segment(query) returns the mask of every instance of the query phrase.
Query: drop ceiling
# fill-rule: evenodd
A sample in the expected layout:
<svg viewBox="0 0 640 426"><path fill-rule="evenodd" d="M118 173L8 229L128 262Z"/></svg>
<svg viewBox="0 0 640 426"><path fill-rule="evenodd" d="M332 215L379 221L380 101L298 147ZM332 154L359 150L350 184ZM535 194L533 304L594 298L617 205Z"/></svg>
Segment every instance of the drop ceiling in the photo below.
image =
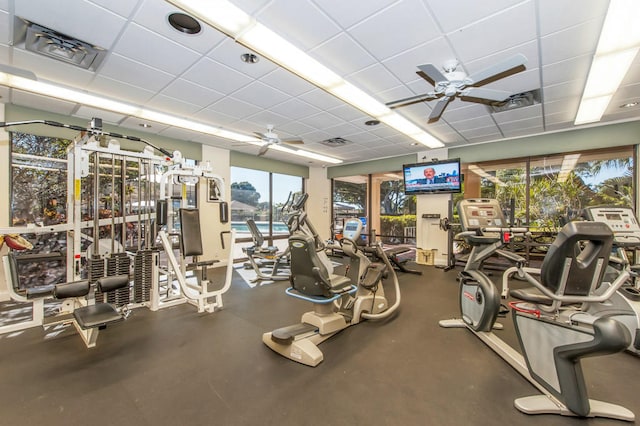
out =
<svg viewBox="0 0 640 426"><path fill-rule="evenodd" d="M528 58L526 69L482 87L518 93L539 89L540 102L521 108L494 113L486 104L453 100L439 121L429 124L427 118L437 100L422 102L394 110L442 141L448 148L508 139L518 143L517 137L575 129L574 120L609 2L601 0L456 0L233 0L234 4L382 103L428 92L434 88L416 73L418 65L430 63L439 66L455 58L469 75L520 52ZM168 24L167 15L178 10L164 0L0 0L0 64L33 72L39 79L242 133L264 132L268 124L272 124L281 138L303 138L307 150L336 157L350 163L414 153L428 149L386 125L366 126L369 116L263 58L253 65L240 60L248 50L206 24L197 36L178 32ZM1 87L1 102L87 119L96 116L111 124L153 134L254 154L260 148L153 122L149 129L140 128L141 119ZM16 39L24 19L106 49L105 57L96 70L87 70L26 50ZM640 119L640 107L621 109L620 104L640 100L640 57L636 59L598 125ZM269 149L265 157L307 165L309 160ZM322 141L341 137L349 143L329 147Z"/></svg>

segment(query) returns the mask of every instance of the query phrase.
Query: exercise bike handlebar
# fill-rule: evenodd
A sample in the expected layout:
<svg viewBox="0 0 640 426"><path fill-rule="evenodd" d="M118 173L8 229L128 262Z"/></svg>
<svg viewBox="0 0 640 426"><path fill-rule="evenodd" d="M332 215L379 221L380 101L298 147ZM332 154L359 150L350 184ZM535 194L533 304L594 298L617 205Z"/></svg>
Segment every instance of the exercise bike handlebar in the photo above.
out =
<svg viewBox="0 0 640 426"><path fill-rule="evenodd" d="M484 228L480 228L481 232L494 232L503 233L507 232L513 234L519 234L526 235L530 234L529 229L525 227L488 227Z"/></svg>

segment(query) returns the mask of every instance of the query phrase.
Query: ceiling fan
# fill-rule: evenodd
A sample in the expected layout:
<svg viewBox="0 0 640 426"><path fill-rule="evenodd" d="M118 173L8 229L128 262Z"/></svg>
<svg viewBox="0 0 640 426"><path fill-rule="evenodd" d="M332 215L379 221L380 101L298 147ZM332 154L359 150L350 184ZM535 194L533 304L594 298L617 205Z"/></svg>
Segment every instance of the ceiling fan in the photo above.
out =
<svg viewBox="0 0 640 426"><path fill-rule="evenodd" d="M267 125L267 133L254 132L265 144L261 146L258 156L263 156L272 145L285 144L297 145L305 143L301 139L297 138L280 139L274 131L274 125Z"/></svg>
<svg viewBox="0 0 640 426"><path fill-rule="evenodd" d="M432 63L418 66L420 76L431 82L434 86L434 90L424 94L410 97L387 103L388 107L395 108L433 99L439 99L428 118L430 123L438 120L449 103L457 96L463 98L474 98L492 102L504 102L513 94L506 91L482 88L478 87L506 76L523 70L528 59L521 53L468 76L464 71L457 71L459 64L457 60L447 61L443 66L443 74Z"/></svg>

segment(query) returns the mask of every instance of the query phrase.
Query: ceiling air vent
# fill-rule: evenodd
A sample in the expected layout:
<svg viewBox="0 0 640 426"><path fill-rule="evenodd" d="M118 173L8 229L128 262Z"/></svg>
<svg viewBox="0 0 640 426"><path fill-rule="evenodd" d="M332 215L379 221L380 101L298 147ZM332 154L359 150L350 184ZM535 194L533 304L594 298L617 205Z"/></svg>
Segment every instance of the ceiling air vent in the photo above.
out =
<svg viewBox="0 0 640 426"><path fill-rule="evenodd" d="M338 147L346 145L350 143L352 143L351 142L341 137L336 137L334 138L329 139L319 142L322 144L331 147Z"/></svg>
<svg viewBox="0 0 640 426"><path fill-rule="evenodd" d="M106 55L106 50L102 48L55 31L34 23L27 22L24 46L27 50L83 68L88 70L95 71Z"/></svg>
<svg viewBox="0 0 640 426"><path fill-rule="evenodd" d="M536 104L540 103L539 89L535 90L512 95L504 102L493 104L489 106L491 112L494 113L503 112L530 106Z"/></svg>

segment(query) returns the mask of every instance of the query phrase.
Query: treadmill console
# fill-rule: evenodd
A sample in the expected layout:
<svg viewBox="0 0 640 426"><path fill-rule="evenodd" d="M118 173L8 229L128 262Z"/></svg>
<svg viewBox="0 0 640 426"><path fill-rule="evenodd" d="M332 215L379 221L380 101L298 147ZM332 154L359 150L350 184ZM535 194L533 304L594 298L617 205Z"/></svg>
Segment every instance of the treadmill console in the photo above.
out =
<svg viewBox="0 0 640 426"><path fill-rule="evenodd" d="M348 219L344 225L343 232L343 236L350 239L354 241L358 240L361 234L363 227L362 222L358 219Z"/></svg>
<svg viewBox="0 0 640 426"><path fill-rule="evenodd" d="M614 234L614 244L621 246L640 246L640 227L632 209L627 207L607 206L601 207L588 207L584 209L585 213L585 218L590 221L602 222L608 225L612 230Z"/></svg>

